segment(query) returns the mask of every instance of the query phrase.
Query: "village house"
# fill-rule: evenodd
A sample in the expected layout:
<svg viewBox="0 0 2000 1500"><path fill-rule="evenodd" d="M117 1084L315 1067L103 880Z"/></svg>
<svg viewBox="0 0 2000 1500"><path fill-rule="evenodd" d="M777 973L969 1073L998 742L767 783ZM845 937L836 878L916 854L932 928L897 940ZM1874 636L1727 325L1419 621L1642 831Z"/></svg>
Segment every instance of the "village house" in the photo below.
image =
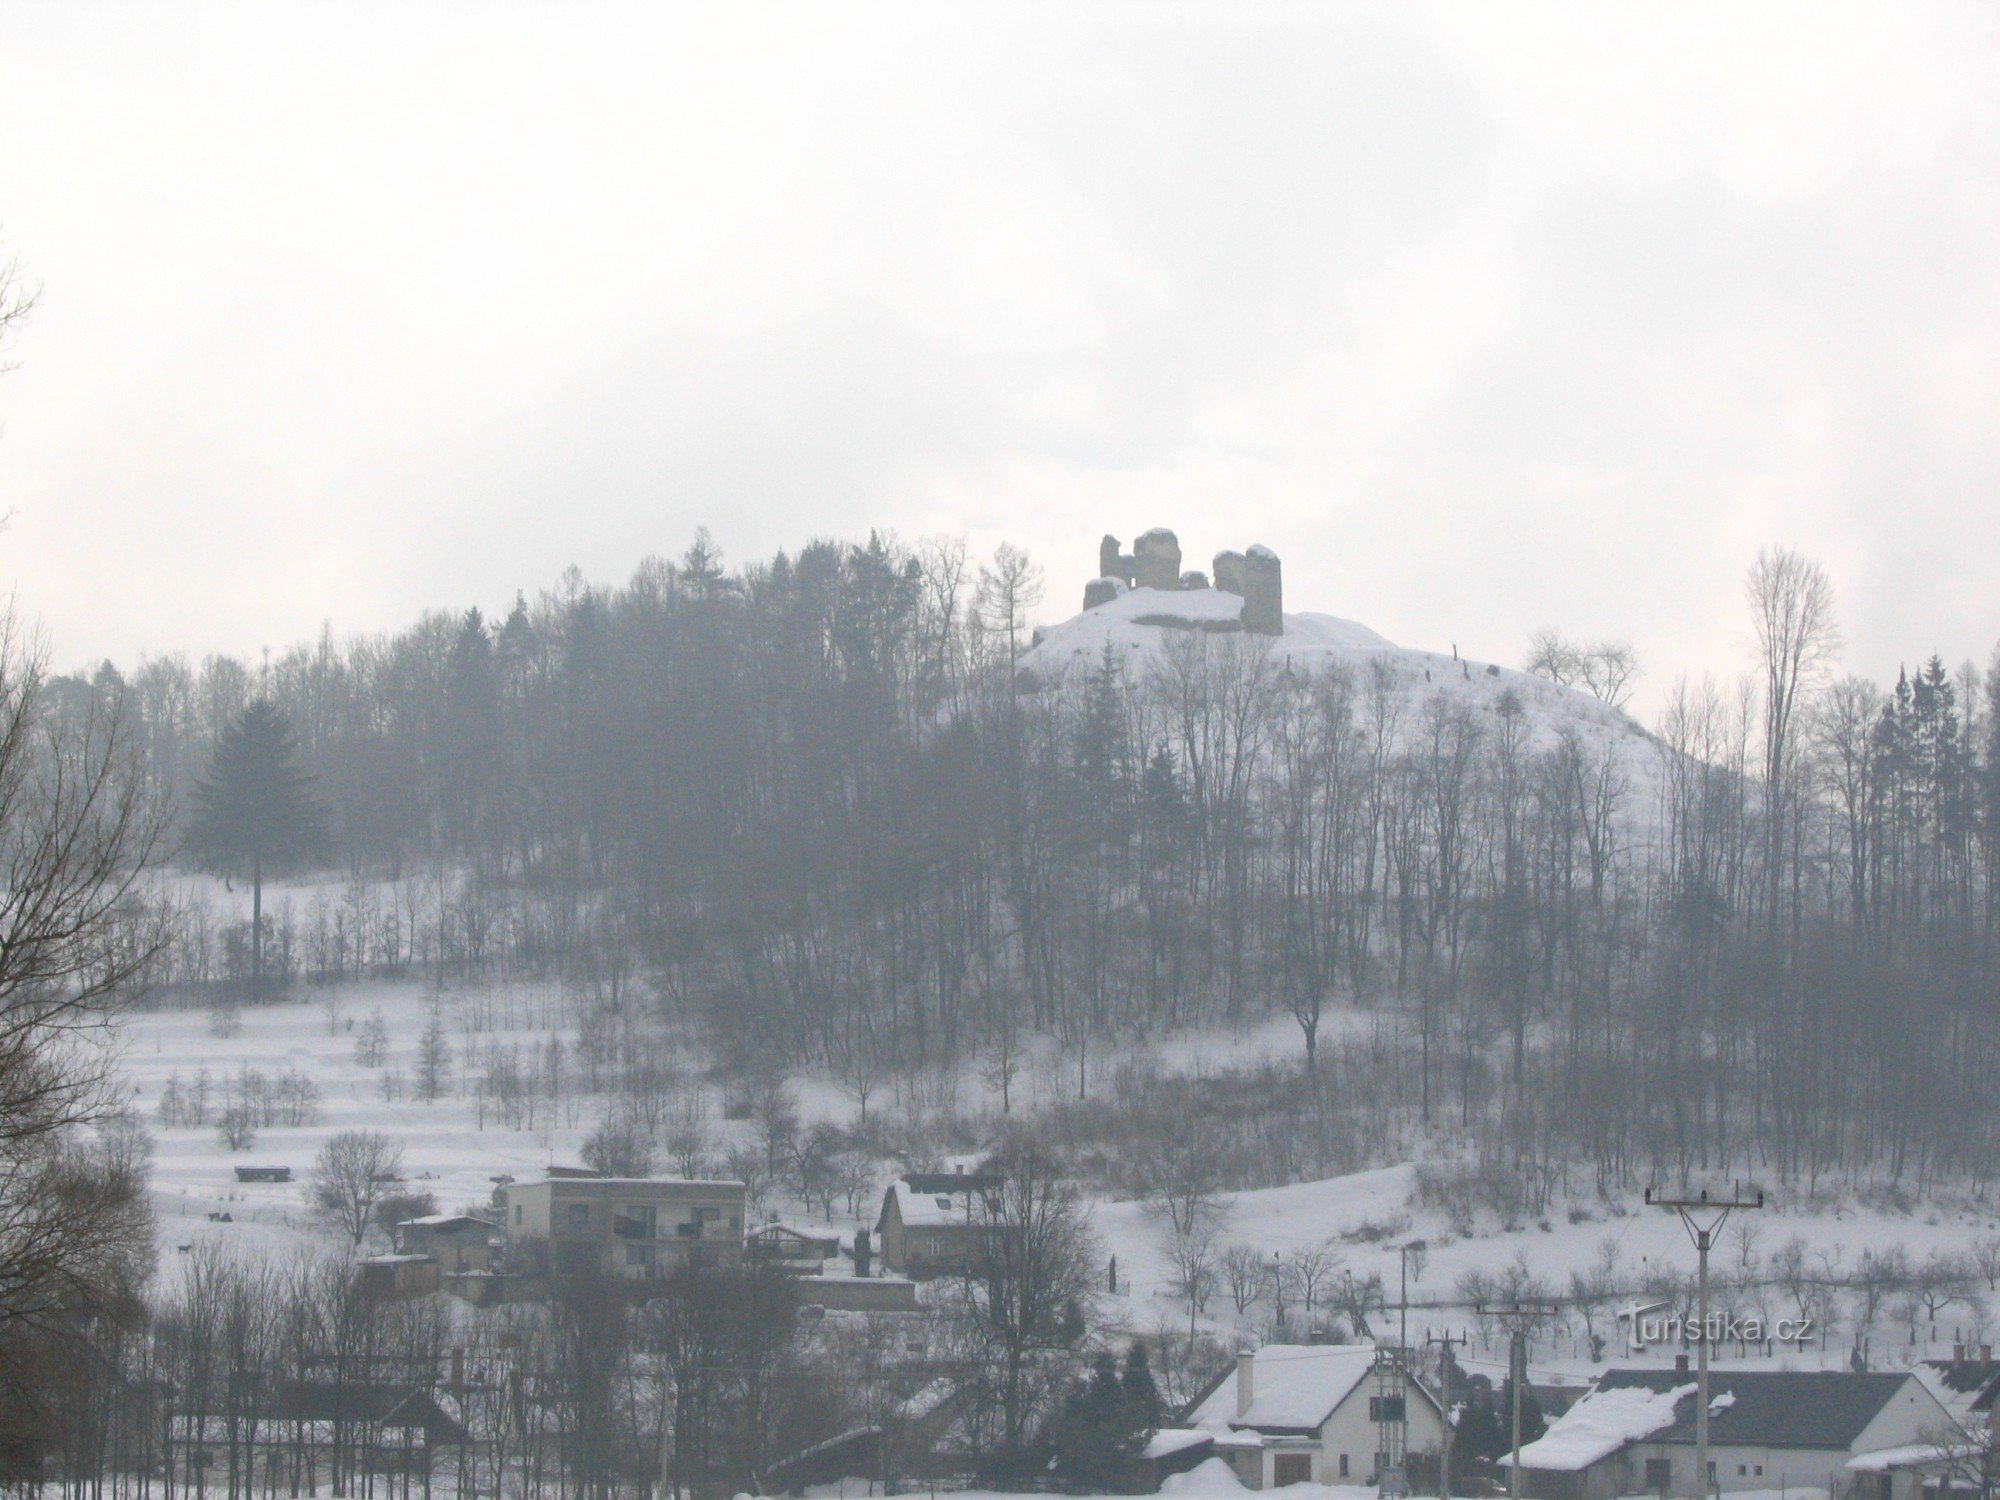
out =
<svg viewBox="0 0 2000 1500"><path fill-rule="evenodd" d="M1872 1453L1905 1452L1954 1427L1951 1417L1925 1383L1913 1374L1845 1371L1717 1371L1710 1376L1710 1472L1706 1486L1696 1483L1696 1381L1684 1368L1611 1370L1539 1439L1521 1449L1523 1490L1534 1500L1610 1500L1616 1496L1809 1488L1871 1500L1892 1500L1889 1485L1862 1481L1854 1461Z"/></svg>
<svg viewBox="0 0 2000 1500"><path fill-rule="evenodd" d="M964 1273L976 1266L993 1228L997 1195L1003 1185L1003 1178L980 1170L960 1171L909 1174L887 1188L876 1228L882 1262L888 1270L919 1280Z"/></svg>
<svg viewBox="0 0 2000 1500"><path fill-rule="evenodd" d="M402 1253L431 1256L444 1274L484 1273L493 1270L495 1243L503 1234L499 1223L478 1216L437 1214L401 1221L396 1226L396 1244Z"/></svg>
<svg viewBox="0 0 2000 1500"><path fill-rule="evenodd" d="M746 1235L745 1251L752 1260L778 1268L806 1274L817 1274L840 1255L840 1240L837 1234L813 1234L776 1221L758 1226Z"/></svg>
<svg viewBox="0 0 2000 1500"><path fill-rule="evenodd" d="M1250 1489L1269 1489L1297 1483L1374 1485L1398 1456L1381 1452L1383 1421L1401 1418L1405 1468L1412 1459L1433 1466L1443 1446L1445 1423L1440 1404L1420 1382L1396 1368L1385 1378L1379 1370L1376 1345L1271 1345L1244 1355L1184 1414L1183 1427L1214 1435L1214 1453L1227 1461L1239 1481Z"/></svg>
<svg viewBox="0 0 2000 1500"><path fill-rule="evenodd" d="M746 1189L740 1181L551 1176L542 1180L507 1184L499 1190L509 1272L572 1274L595 1268L634 1279L663 1275L681 1267L734 1263L743 1251Z"/></svg>
<svg viewBox="0 0 2000 1500"><path fill-rule="evenodd" d="M440 1273L437 1261L431 1255L394 1253L363 1257L356 1264L356 1286L371 1296L400 1298L422 1296L438 1290L440 1286Z"/></svg>

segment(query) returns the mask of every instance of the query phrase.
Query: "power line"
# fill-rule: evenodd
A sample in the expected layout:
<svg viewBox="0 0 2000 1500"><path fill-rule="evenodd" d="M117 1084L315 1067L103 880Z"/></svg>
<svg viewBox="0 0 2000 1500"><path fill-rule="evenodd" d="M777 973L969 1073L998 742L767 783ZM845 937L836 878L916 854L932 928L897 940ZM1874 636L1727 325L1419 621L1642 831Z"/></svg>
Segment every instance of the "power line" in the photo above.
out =
<svg viewBox="0 0 2000 1500"><path fill-rule="evenodd" d="M1698 1376L1696 1427L1695 1493L1706 1495L1714 1485L1709 1467L1709 1349L1710 1345L1708 1256L1717 1235L1733 1210L1762 1210L1766 1198L1761 1188L1750 1198L1733 1189L1729 1198L1720 1197L1705 1189L1690 1197L1666 1197L1647 1187L1643 1200L1649 1205L1677 1213L1690 1234L1698 1254L1698 1303L1697 1326Z"/></svg>

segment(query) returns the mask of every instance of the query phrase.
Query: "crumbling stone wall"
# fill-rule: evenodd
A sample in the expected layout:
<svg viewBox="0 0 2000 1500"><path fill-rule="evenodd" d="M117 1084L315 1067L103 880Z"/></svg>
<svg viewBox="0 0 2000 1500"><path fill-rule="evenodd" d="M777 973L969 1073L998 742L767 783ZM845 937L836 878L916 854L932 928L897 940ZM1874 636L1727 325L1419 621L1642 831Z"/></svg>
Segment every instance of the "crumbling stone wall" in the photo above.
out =
<svg viewBox="0 0 2000 1500"><path fill-rule="evenodd" d="M1244 599L1240 627L1248 632L1275 636L1283 633L1281 564L1276 554L1265 546L1254 546L1246 552L1226 551L1214 555L1212 575L1194 569L1182 571L1180 546L1174 532L1158 527L1139 536L1130 555L1124 552L1117 537L1105 534L1099 548L1099 576L1086 585L1084 609L1095 608L1115 598L1128 587L1142 587L1166 591L1203 590L1212 587Z"/></svg>
<svg viewBox="0 0 2000 1500"><path fill-rule="evenodd" d="M1163 528L1155 528L1144 533L1136 539L1134 546L1135 572L1135 586L1172 591L1179 587L1181 574L1181 550L1175 533Z"/></svg>

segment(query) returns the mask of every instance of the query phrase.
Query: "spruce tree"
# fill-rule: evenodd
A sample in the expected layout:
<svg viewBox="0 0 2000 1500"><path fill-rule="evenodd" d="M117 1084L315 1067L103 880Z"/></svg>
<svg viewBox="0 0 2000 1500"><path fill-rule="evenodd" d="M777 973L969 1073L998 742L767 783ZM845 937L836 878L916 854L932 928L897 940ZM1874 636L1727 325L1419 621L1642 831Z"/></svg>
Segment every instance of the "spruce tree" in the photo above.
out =
<svg viewBox="0 0 2000 1500"><path fill-rule="evenodd" d="M208 775L195 790L196 813L187 835L187 850L203 868L234 877L248 876L253 886L251 1002L261 999L263 936L261 890L265 876L299 865L323 848L326 840L321 810L312 794L310 778L298 765L297 744L283 713L262 698L247 706L221 735L215 747Z"/></svg>

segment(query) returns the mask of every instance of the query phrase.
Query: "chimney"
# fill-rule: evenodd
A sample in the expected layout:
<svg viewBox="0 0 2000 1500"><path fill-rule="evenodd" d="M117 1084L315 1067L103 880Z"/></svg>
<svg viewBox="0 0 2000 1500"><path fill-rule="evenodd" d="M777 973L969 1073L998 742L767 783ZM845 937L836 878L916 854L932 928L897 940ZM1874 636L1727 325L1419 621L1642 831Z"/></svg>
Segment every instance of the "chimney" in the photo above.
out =
<svg viewBox="0 0 2000 1500"><path fill-rule="evenodd" d="M1676 1374L1684 1375L1689 1373L1690 1363L1689 1355L1683 1351L1675 1356L1675 1370Z"/></svg>
<svg viewBox="0 0 2000 1500"><path fill-rule="evenodd" d="M1254 1401L1254 1352L1244 1352L1237 1356L1236 1413L1238 1420L1246 1417Z"/></svg>

